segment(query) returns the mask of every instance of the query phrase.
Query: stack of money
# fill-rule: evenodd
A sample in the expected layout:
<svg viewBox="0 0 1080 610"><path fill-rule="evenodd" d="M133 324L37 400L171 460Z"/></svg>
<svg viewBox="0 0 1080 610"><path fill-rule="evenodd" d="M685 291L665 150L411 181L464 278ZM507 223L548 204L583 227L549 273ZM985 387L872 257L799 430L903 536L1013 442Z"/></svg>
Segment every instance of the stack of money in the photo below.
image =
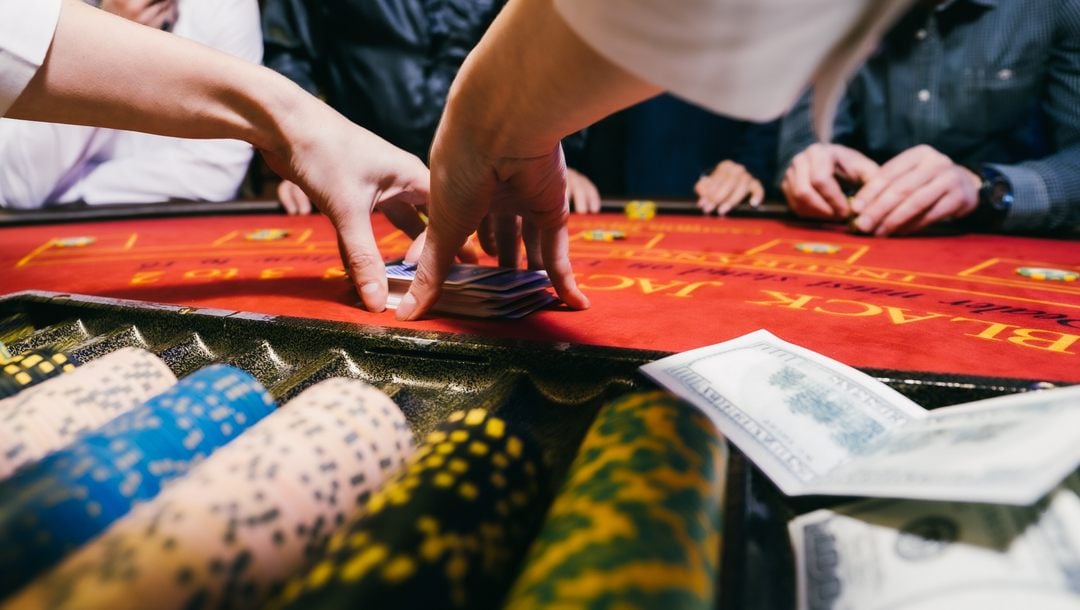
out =
<svg viewBox="0 0 1080 610"><path fill-rule="evenodd" d="M1080 478L1074 475L1051 495L1030 508L974 503L925 502L904 500L868 500L833 510L821 510L794 519L789 526L797 567L797 597L800 610L954 609L958 608L1063 610L1080 608Z"/></svg>
<svg viewBox="0 0 1080 610"><path fill-rule="evenodd" d="M787 495L833 495L996 503L1029 506L1047 494L1080 465L1080 386L1014 395L928 411L877 380L826 357L785 342L762 330L735 340L666 358L642 367L644 373L705 412L723 434L743 451Z"/></svg>
<svg viewBox="0 0 1080 610"><path fill-rule="evenodd" d="M462 264L454 266L444 283L442 295L432 310L436 313L470 317L516 319L530 314L557 301L556 297L546 290L552 286L549 279L544 271L527 271L505 268ZM386 266L390 292L387 302L388 309L396 309L415 276L416 266L404 263Z"/></svg>
<svg viewBox="0 0 1080 610"><path fill-rule="evenodd" d="M1080 418L1080 386L1019 394L927 411L873 378L825 357L760 331L728 342L663 359L641 368L648 376L697 407L787 495L818 494L883 498L800 516L789 525L798 568L799 609L828 610L853 609L1080 608Z"/></svg>

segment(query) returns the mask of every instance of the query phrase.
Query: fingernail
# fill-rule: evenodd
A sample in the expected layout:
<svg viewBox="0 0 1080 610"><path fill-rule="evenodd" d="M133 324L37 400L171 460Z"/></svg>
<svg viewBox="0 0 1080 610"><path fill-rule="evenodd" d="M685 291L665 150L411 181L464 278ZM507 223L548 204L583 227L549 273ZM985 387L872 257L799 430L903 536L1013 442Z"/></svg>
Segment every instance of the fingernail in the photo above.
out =
<svg viewBox="0 0 1080 610"><path fill-rule="evenodd" d="M401 301L396 310L396 318L399 320L409 320L417 305L417 300L410 291L402 297Z"/></svg>
<svg viewBox="0 0 1080 610"><path fill-rule="evenodd" d="M377 282L370 282L361 286L360 290L362 299L366 308L370 311L376 313L381 312L385 310L385 298L381 299L377 296L382 286Z"/></svg>
<svg viewBox="0 0 1080 610"><path fill-rule="evenodd" d="M749 203L750 203L751 207L759 207L763 202L764 201L760 198L755 198L751 199Z"/></svg>
<svg viewBox="0 0 1080 610"><path fill-rule="evenodd" d="M862 216L855 219L853 224L860 232L867 233L872 229L872 224L869 218Z"/></svg>

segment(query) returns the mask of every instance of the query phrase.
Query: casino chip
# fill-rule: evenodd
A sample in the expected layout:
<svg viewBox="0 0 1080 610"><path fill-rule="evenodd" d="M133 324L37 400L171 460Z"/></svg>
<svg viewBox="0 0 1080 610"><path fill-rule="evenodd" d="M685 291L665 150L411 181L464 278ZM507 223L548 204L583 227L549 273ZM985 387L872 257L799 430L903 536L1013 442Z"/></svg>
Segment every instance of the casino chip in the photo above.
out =
<svg viewBox="0 0 1080 610"><path fill-rule="evenodd" d="M588 241L598 241L611 242L617 240L621 240L626 238L626 234L622 231L618 230L590 230L583 232L583 238Z"/></svg>
<svg viewBox="0 0 1080 610"><path fill-rule="evenodd" d="M1016 274L1033 280L1042 281L1075 282L1080 278L1080 272L1060 269L1031 267L1021 267L1016 269Z"/></svg>
<svg viewBox="0 0 1080 610"><path fill-rule="evenodd" d="M25 316L21 314L18 314L0 319L0 342L9 344L26 337L33 333L35 329L29 319Z"/></svg>
<svg viewBox="0 0 1080 610"><path fill-rule="evenodd" d="M642 201L634 200L627 203L624 207L624 212L627 217L632 220L651 220L656 216L657 210L657 206L655 202L651 201Z"/></svg>
<svg viewBox="0 0 1080 610"><path fill-rule="evenodd" d="M250 375L232 367L217 365L202 369L137 408L120 415L94 431L80 436L73 444L21 469L0 485L0 595L8 595L60 560L71 550L97 536L139 502L153 498L167 481L183 476L193 464L199 462L273 410L275 404L263 387Z"/></svg>
<svg viewBox="0 0 1080 610"><path fill-rule="evenodd" d="M8 602L14 607L80 610L86 608L145 608L150 598L156 610L195 608L258 608L292 576L306 566L313 551L323 548L335 529L395 472L413 451L412 434L401 411L384 393L360 381L334 378L308 389L196 466L186 476L168 485L154 500L133 509L131 513Z"/></svg>
<svg viewBox="0 0 1080 610"><path fill-rule="evenodd" d="M84 247L92 244L97 241L95 237L87 236L78 236L74 237L58 238L53 240L52 244L57 247L64 248L71 248Z"/></svg>
<svg viewBox="0 0 1080 610"><path fill-rule="evenodd" d="M604 407L594 422L505 603L508 610L572 608L651 608L674 607L705 610L716 607L715 575L718 569L727 458L725 440L698 410L661 391L626 396Z"/></svg>
<svg viewBox="0 0 1080 610"><path fill-rule="evenodd" d="M69 444L81 433L97 428L123 412L127 412L176 383L174 374L157 356L139 348L123 348L79 367L69 374L60 376L30 388L15 396L0 401L0 480L7 478L18 468Z"/></svg>
<svg viewBox="0 0 1080 610"><path fill-rule="evenodd" d="M0 399L10 397L26 389L49 379L74 370L79 363L74 359L62 352L49 348L40 348L21 355L15 356L5 361L0 367Z"/></svg>
<svg viewBox="0 0 1080 610"><path fill-rule="evenodd" d="M284 239L290 235L290 231L283 229L261 229L246 234L245 239L249 241L275 241Z"/></svg>
<svg viewBox="0 0 1080 610"><path fill-rule="evenodd" d="M548 484L538 448L515 433L507 422L476 409L452 414L446 422L428 436L407 467L369 501L356 520L332 538L325 553L306 573L290 582L275 606L298 610L341 608L464 608L477 609L498 608L547 504L540 493Z"/></svg>
<svg viewBox="0 0 1080 610"><path fill-rule="evenodd" d="M834 244L810 242L802 242L795 244L794 249L802 253L825 254L834 254L840 252L842 248L839 246Z"/></svg>

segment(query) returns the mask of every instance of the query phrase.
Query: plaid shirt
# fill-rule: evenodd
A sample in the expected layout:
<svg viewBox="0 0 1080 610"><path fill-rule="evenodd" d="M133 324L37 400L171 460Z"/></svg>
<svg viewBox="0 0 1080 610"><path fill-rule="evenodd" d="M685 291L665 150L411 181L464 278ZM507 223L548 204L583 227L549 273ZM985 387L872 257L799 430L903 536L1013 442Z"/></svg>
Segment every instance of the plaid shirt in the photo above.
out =
<svg viewBox="0 0 1080 610"><path fill-rule="evenodd" d="M922 3L897 24L849 86L836 118L834 141L860 150L881 164L915 145L926 143L966 167L987 166L1000 172L1010 181L1015 199L1003 228L1008 231L1050 231L1080 226L1080 0L953 0L932 9ZM787 168L792 158L815 141L809 120L809 94L784 120L780 137L779 168Z"/></svg>

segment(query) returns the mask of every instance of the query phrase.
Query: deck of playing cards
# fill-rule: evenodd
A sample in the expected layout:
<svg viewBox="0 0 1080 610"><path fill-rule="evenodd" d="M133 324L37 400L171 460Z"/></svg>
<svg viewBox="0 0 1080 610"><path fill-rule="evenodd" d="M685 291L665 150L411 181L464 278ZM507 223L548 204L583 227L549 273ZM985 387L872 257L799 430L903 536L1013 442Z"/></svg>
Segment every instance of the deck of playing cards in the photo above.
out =
<svg viewBox="0 0 1080 610"><path fill-rule="evenodd" d="M443 286L443 292L432 310L437 313L469 317L519 319L559 300L547 290L551 284L546 272L463 264L453 266ZM386 266L389 288L387 309L396 309L415 276L416 265L397 263Z"/></svg>

